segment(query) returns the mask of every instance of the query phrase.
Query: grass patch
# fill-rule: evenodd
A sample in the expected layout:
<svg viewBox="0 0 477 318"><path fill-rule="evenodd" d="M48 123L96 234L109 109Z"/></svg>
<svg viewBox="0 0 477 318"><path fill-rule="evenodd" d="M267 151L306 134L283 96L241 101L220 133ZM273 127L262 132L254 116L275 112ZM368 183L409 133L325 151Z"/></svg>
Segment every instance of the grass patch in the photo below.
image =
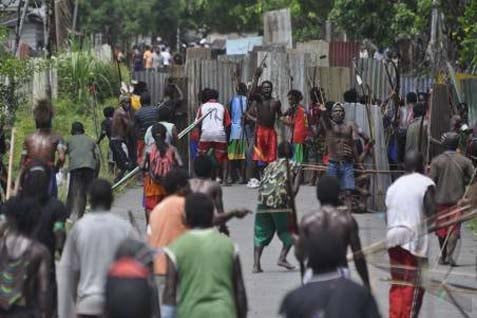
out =
<svg viewBox="0 0 477 318"><path fill-rule="evenodd" d="M107 106L115 106L118 100L114 98L107 99L104 103L94 106L94 102L89 105L78 105L67 98L65 98L54 101L54 108L55 116L53 120L53 130L62 135L66 141L69 137L72 123L76 121L82 122L85 128L85 133L95 140L100 132L100 125L103 118L102 109ZM21 154L25 137L36 130L32 112L33 106L30 104L25 104L20 107L17 112L15 125L16 131L14 149L14 177L20 169L20 164ZM111 181L115 178L108 172L107 162L108 144L106 137L100 146L102 157L101 164L100 177ZM66 199L66 190L64 184L59 190L59 196L62 200ZM68 158L63 168L68 169ZM4 160L8 165L8 157Z"/></svg>

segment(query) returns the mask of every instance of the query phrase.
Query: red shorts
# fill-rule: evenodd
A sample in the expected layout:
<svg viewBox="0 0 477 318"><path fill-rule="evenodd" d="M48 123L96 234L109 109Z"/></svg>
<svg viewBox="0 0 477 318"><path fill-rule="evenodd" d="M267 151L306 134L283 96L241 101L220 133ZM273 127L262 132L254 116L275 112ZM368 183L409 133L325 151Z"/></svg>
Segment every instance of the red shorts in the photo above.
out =
<svg viewBox="0 0 477 318"><path fill-rule="evenodd" d="M137 140L136 143L137 165L142 166L144 160L144 156L145 144L144 140Z"/></svg>
<svg viewBox="0 0 477 318"><path fill-rule="evenodd" d="M275 161L277 158L277 135L275 130L276 129L258 125L257 126L255 138L255 143L253 155L253 160L258 161L262 161L268 163Z"/></svg>
<svg viewBox="0 0 477 318"><path fill-rule="evenodd" d="M200 141L198 146L198 150L199 154L207 154L212 148L214 151L215 157L218 163L220 164L224 163L227 158L227 143L225 142L212 142Z"/></svg>
<svg viewBox="0 0 477 318"><path fill-rule="evenodd" d="M454 206L456 204L438 204L436 208L437 210L437 216L447 214L448 214L445 218L441 218L436 221L436 225L438 226L457 219L461 216L461 212L454 213L449 214ZM449 233L457 233L458 237L460 237L460 223L438 229L435 233L440 238L446 238Z"/></svg>

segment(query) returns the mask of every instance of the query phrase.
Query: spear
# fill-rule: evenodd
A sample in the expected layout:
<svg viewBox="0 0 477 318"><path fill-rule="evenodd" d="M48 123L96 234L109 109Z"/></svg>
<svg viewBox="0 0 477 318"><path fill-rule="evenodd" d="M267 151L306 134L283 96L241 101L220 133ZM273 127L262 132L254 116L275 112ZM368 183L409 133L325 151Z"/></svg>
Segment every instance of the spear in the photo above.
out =
<svg viewBox="0 0 477 318"><path fill-rule="evenodd" d="M294 224L294 229L298 230L298 223L296 207L295 201L295 197L292 184L290 164L289 162L290 152L289 145L288 142L285 148L285 161L287 178L286 183L287 195L289 199L288 201L289 207L291 210L292 215ZM289 62L289 56L287 53L287 62L286 66L288 71L289 79L290 91L293 87L293 78L290 67ZM302 283L304 278L305 270L304 259L298 259L299 263L301 279ZM282 134L282 140L286 142L285 129L283 123L281 128ZM301 177L298 174L297 178Z"/></svg>

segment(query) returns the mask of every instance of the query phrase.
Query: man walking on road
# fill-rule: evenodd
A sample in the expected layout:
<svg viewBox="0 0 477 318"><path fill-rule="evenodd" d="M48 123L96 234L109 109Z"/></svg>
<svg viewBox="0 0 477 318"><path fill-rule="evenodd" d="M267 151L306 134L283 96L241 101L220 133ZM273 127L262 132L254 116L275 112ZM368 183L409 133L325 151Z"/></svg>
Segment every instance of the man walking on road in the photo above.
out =
<svg viewBox="0 0 477 318"><path fill-rule="evenodd" d="M206 94L205 98L206 102L200 106L197 115L196 120L208 112L213 111L201 122L201 130L200 139L198 147L199 154L207 154L212 151L219 168L217 169L216 178L219 180L226 176L227 166L227 145L228 133L231 123L230 115L227 109L221 104L217 102L219 95L217 91L213 89L209 89L204 93Z"/></svg>
<svg viewBox="0 0 477 318"><path fill-rule="evenodd" d="M83 317L102 317L104 308L104 291L107 271L121 242L127 238L138 236L130 224L110 212L113 201L113 195L110 183L99 178L90 185L89 195L92 211L79 220L73 227L69 233L58 269L58 314L60 318Z"/></svg>
<svg viewBox="0 0 477 318"><path fill-rule="evenodd" d="M121 96L119 102L120 106L115 111L113 115L111 133L111 141L110 146L113 153L113 158L117 166L120 170L119 174L115 177L115 182L121 180L127 170L131 169L136 165L131 159L131 153L128 152L127 143L130 138L132 132L133 122L130 113L131 109L130 102L130 98L127 96Z"/></svg>
<svg viewBox="0 0 477 318"><path fill-rule="evenodd" d="M346 252L346 248L341 237L335 230L331 224L323 224L319 231L311 233L305 239L303 243L309 266L313 273L312 278L304 285L289 293L283 301L280 307L280 314L287 318L315 318L319 317L336 318L352 317L357 318L381 318L375 301L368 288L361 286L349 279L344 278L340 273L342 257Z"/></svg>
<svg viewBox="0 0 477 318"><path fill-rule="evenodd" d="M434 214L434 201L435 185L431 178L424 175L423 155L415 150L405 154L404 166L407 174L399 178L388 188L385 199L387 231L386 238L390 262L392 283L389 295L389 318L409 318L418 316L424 295L424 290L421 286L421 267L426 265L428 257L428 250L427 219Z"/></svg>
<svg viewBox="0 0 477 318"><path fill-rule="evenodd" d="M270 244L276 231L283 245L277 264L289 270L296 268L288 262L286 258L293 244L293 240L291 234L291 215L290 202L298 193L300 181L299 175L301 170L294 162L290 162L288 167L286 156L291 157L292 153L291 145L286 142L282 142L278 148L279 159L269 164L265 169L258 193L258 201L257 212L255 216L254 233L254 258L253 273L258 273L263 272L260 261L264 248ZM291 186L292 193L288 193L287 182L294 182ZM288 169L290 170L290 176L291 180L288 180Z"/></svg>
<svg viewBox="0 0 477 318"><path fill-rule="evenodd" d="M180 317L211 318L242 318L247 316L247 300L244 286L240 261L237 249L229 238L219 233L213 228L214 208L213 202L207 195L200 193L195 193L188 196L185 203L186 221L191 230L187 232L166 248L167 262L166 286L163 298L164 303L161 309L162 316L167 318Z"/></svg>
<svg viewBox="0 0 477 318"><path fill-rule="evenodd" d="M69 214L70 220L74 222L83 216L86 206L86 201L87 191L89 186L99 173L100 165L100 156L99 149L94 140L85 134L83 124L79 122L73 122L71 130L72 135L67 141L67 152L69 160L69 166L70 180L67 201L67 209Z"/></svg>
<svg viewBox="0 0 477 318"><path fill-rule="evenodd" d="M189 180L191 191L195 193L202 193L207 195L214 202L214 225L218 225L221 232L227 235L230 235L228 228L225 223L233 217L242 218L251 212L245 209L241 209L225 212L224 208L222 190L220 183L212 180L213 170L213 163L209 156L201 155L194 160L194 170L196 177Z"/></svg>
<svg viewBox="0 0 477 318"><path fill-rule="evenodd" d="M459 143L459 134L454 132L449 132L443 135L443 144L447 149L445 152L433 159L431 163L430 176L434 181L436 185L436 194L435 198L437 206L437 214L441 215L447 212L461 200L465 192L466 187L472 180L474 173L474 169L472 161L457 151ZM436 231L441 251L440 264L446 265L457 266L453 257L453 253L460 237L460 224L456 224ZM452 214L448 216L438 219L437 224L441 224L450 221L459 217L459 214Z"/></svg>
<svg viewBox="0 0 477 318"><path fill-rule="evenodd" d="M155 124L159 122L159 113L157 108L151 106L151 100L149 92L143 92L141 96L141 102L142 106L134 115L134 125L136 137L136 148L137 152L136 156L138 161L137 163L140 167L143 165L145 146L145 135L148 128Z"/></svg>
<svg viewBox="0 0 477 318"><path fill-rule="evenodd" d="M327 228L334 232L341 241L345 248L351 247L356 268L365 286L370 288L369 275L366 260L361 252L361 243L358 224L350 212L346 207L341 206L339 198L340 190L340 184L338 178L331 176L323 176L319 181L317 185L317 197L320 203L321 207L318 212L304 216L301 221L300 226L300 234L298 243L296 249L297 258L305 262L304 248L302 244L306 241L307 237L319 232ZM340 257L339 270L343 277L350 278L350 272L345 252ZM308 275L305 275L305 282L309 279Z"/></svg>

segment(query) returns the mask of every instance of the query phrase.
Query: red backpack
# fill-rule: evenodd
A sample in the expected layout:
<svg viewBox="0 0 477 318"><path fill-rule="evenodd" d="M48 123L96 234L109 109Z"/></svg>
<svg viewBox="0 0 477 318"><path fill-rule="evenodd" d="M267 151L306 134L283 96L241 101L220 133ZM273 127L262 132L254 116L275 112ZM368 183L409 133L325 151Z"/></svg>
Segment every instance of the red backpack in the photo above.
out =
<svg viewBox="0 0 477 318"><path fill-rule="evenodd" d="M169 146L163 157L155 144L152 147L149 157L149 174L155 182L160 182L165 176L173 167L175 163L175 157L173 147Z"/></svg>

